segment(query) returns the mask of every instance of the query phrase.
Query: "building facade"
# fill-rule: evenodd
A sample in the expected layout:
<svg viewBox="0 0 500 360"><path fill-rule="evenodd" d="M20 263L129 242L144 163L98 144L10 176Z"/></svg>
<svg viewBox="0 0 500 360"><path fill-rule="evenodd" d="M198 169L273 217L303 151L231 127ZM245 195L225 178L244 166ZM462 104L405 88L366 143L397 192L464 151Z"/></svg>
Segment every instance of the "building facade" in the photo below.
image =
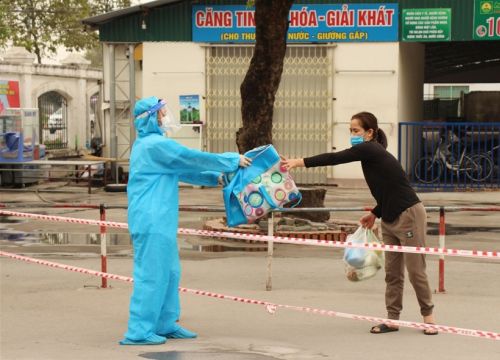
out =
<svg viewBox="0 0 500 360"><path fill-rule="evenodd" d="M273 137L275 145L284 156L296 157L343 149L349 146L349 121L352 115L360 111L370 111L376 115L388 137L389 151L398 155L398 122L423 120L423 91L427 72L437 75L442 68L426 66L428 43L472 42L475 20L472 15L475 1L466 2L421 0L417 1L395 1L303 1L292 8L283 76L276 98ZM105 111L106 137L109 141L109 157L127 158L135 135L130 110L137 98L154 95L166 99L172 109L181 116L184 110L183 97L194 96L203 125L187 126L174 136L187 145L217 152L236 150L235 134L241 123L239 86L244 77L253 53L252 9L245 7L246 1L200 1L194 5L189 1L160 0L88 19L84 23L98 29L104 46L104 104L110 107ZM295 175L298 183L317 184L349 182L363 178L359 164L353 164L299 171ZM456 58L460 49L440 58L445 61Z"/></svg>
<svg viewBox="0 0 500 360"><path fill-rule="evenodd" d="M89 62L78 55L70 56L63 60L61 65L43 65L34 63L35 56L29 53L23 48L14 47L7 52L0 63L0 80L19 82L20 108L39 108L40 138L40 143L45 144L50 156L64 156L83 149L89 145L94 131L99 131L95 128L99 117L98 103L102 77L102 70L89 68Z"/></svg>

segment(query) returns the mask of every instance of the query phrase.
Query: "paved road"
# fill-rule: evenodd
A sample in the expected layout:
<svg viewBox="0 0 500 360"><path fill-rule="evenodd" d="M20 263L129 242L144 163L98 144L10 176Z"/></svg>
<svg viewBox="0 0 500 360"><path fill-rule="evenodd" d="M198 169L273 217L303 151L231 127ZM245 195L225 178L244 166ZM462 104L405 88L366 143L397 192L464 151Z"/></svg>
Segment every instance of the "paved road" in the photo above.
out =
<svg viewBox="0 0 500 360"><path fill-rule="evenodd" d="M88 276L2 258L0 262L1 290L0 359L163 359L167 360L228 359L375 359L500 359L500 342L446 334L430 337L415 329L403 329L397 333L378 335L369 334L370 323L283 310L271 316L260 306L237 303L185 294L181 295L183 310L181 324L201 334L197 340L171 340L167 344L155 347L124 347L116 345L126 328L128 302L131 288L130 284L113 281L111 289L98 289L100 280ZM345 279L339 250L289 246L278 246L273 266L273 292L264 291L266 262L264 252L198 252L186 246L181 251L183 271L182 286L286 304L303 305L350 313L384 317L384 284L382 272L367 282L351 283ZM499 262L454 258L446 262L446 294L434 295L438 324L500 332L500 291ZM448 247L499 250L499 213L454 213L447 216L450 233ZM99 269L98 245L87 245L83 237L80 244L60 246L23 242L1 241L0 249L30 255L72 265L95 269ZM499 192L461 193L428 193L420 194L426 205L498 205ZM327 197L327 206L351 206L372 205L369 191L330 188ZM41 193L45 201L80 201L126 204L125 194L98 194L73 193ZM19 231L39 230L88 235L98 230L67 224L26 222L1 225ZM130 276L132 264L125 234L121 234L117 245L112 245L109 272ZM221 205L219 190L181 189L181 204ZM412 288L408 283L405 289L403 320L421 321ZM33 211L96 219L98 214L97 210L33 209ZM2 202L16 201L26 203L40 201L35 193L0 192ZM182 227L200 227L202 214L183 213L180 221ZM428 256L428 267L432 288L437 287L437 257ZM127 216L123 210L109 210L108 220L125 221ZM333 216L347 219L359 219L360 213L341 213ZM430 234L434 233L437 214L429 214ZM437 245L437 236L429 235L429 245Z"/></svg>

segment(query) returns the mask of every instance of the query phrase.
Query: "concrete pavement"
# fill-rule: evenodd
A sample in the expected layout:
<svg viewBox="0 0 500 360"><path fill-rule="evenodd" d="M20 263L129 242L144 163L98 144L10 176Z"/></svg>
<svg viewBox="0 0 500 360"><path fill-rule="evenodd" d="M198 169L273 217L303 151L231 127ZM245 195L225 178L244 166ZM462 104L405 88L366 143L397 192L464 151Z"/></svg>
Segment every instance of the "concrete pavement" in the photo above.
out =
<svg viewBox="0 0 500 360"><path fill-rule="evenodd" d="M425 336L415 329L402 329L396 333L377 335L368 334L371 323L279 309L275 315L268 314L263 307L186 294L181 295L183 311L181 321L184 326L199 333L199 338L194 340L170 340L164 345L152 347L124 347L116 344L125 331L131 285L111 280L111 289L99 289L100 279L0 257L1 294L0 359L163 359L167 360L202 359L264 360L269 359L438 359L492 359L500 357L500 343L496 341L446 334ZM375 278L354 284L345 279L340 250L284 245L276 247L273 265L273 292L265 291L266 261L264 252L199 252L188 246L180 246L183 271L182 286L285 304L309 306L348 313L385 317L383 270ZM500 332L500 315L499 310L500 289L499 262L454 258L446 261L446 294L435 294L436 316L438 324ZM447 248L499 250L500 213L448 213L447 220L449 234ZM85 243L57 245L2 240L0 249L86 268L99 269L98 245ZM41 198L34 192L0 192L1 202L36 203L42 201L126 204L125 195L100 192L90 195L76 187L71 193L40 193ZM500 192L419 193L425 205L499 205ZM2 223L3 227L20 231L46 231L78 234L99 232L96 228L67 224L30 221L22 223ZM356 206L373 205L367 189L344 189L331 187L327 194L326 206ZM132 267L130 246L120 240L118 245L111 245L108 272L130 276ZM187 205L221 205L220 190L181 188L181 203ZM402 320L422 321L411 285L406 283ZM97 210L51 209L33 209L29 211L95 219L99 218ZM182 212L179 226L198 228L206 214ZM437 213L429 213L429 246L437 246ZM428 271L432 287L437 288L438 257L428 256ZM126 221L125 210L108 210L107 219L113 221ZM338 213L331 216L345 219L359 219L361 213ZM182 244L191 244L202 239L180 238Z"/></svg>

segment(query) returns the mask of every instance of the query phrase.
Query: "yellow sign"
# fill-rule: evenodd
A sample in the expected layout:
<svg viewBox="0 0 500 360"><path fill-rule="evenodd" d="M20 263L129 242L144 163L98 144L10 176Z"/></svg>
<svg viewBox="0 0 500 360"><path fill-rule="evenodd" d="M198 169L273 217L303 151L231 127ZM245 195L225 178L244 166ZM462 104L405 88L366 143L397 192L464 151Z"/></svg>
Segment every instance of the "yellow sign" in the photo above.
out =
<svg viewBox="0 0 500 360"><path fill-rule="evenodd" d="M489 14L492 12L493 8L493 6L492 1L482 1L480 5L480 10L481 14Z"/></svg>

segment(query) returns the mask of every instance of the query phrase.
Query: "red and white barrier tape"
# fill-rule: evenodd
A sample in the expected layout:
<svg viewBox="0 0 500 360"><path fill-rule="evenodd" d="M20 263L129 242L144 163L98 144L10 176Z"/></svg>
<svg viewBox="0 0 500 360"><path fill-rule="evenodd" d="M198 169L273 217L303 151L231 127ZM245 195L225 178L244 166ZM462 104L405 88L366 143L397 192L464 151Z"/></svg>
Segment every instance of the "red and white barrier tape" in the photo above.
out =
<svg viewBox="0 0 500 360"><path fill-rule="evenodd" d="M246 234L226 232L178 228L178 234L193 235L211 237L249 240L265 242L273 241L277 243L318 246L340 248L362 248L374 250L435 255L441 255L487 259L500 260L500 252L496 251L465 250L461 249L451 249L431 247L419 247L373 244L375 243L363 244L326 240L307 239L273 236ZM106 226L116 228L127 229L128 225L124 223L73 218L49 215L32 214L28 213L0 210L0 215L31 218L42 220L101 226Z"/></svg>
<svg viewBox="0 0 500 360"><path fill-rule="evenodd" d="M235 233L203 230L199 230L179 228L177 233L189 235L197 235L210 237L227 238L231 238L266 242L273 241L276 243L281 243L301 245L308 245L341 248L362 248L374 250L408 253L414 253L436 255L442 255L500 260L500 253L496 251L484 251L472 250L452 249L429 247L418 247L390 245L385 245L373 243L363 243L365 244L327 240L306 239L286 237Z"/></svg>
<svg viewBox="0 0 500 360"><path fill-rule="evenodd" d="M50 215L34 214L30 213L18 212L4 210L0 210L0 215L29 218L41 220L72 223L77 224L91 225L111 227L116 228L128 229L128 225L125 223L114 222L85 219L66 217Z"/></svg>
<svg viewBox="0 0 500 360"><path fill-rule="evenodd" d="M334 311L308 307L280 304L259 300L240 297L187 288L179 287L180 292L244 303L264 306L269 313L274 314L278 308L298 311L333 317L338 317L356 320L367 321L375 323L385 323L393 325L424 330L424 329L435 330L445 333L496 340L500 340L500 333L488 331L460 328L442 325L433 325L422 323L397 320L391 320L383 318L345 313ZM111 274L83 268L37 259L2 251L0 251L0 255L14 259L62 269L80 273L102 277L110 279L123 281L132 283L133 279L130 277Z"/></svg>

